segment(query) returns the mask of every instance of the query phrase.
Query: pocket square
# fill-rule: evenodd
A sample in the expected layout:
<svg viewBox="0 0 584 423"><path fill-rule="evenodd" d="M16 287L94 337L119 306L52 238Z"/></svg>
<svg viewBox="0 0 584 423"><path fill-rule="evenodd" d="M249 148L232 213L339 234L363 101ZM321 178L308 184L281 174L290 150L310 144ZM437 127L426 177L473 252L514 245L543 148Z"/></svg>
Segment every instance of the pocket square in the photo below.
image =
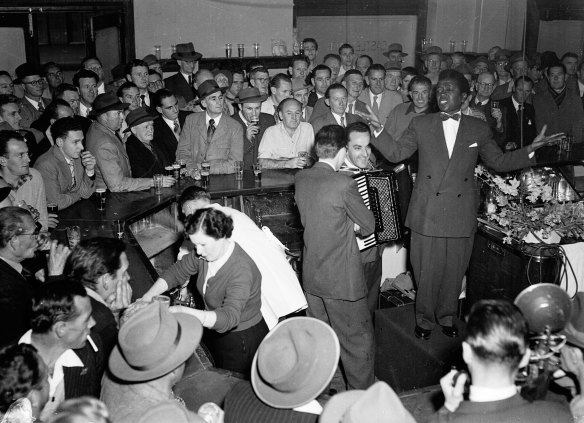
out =
<svg viewBox="0 0 584 423"><path fill-rule="evenodd" d="M469 148L476 147L478 147L478 144L476 143L474 143L470 145Z"/></svg>

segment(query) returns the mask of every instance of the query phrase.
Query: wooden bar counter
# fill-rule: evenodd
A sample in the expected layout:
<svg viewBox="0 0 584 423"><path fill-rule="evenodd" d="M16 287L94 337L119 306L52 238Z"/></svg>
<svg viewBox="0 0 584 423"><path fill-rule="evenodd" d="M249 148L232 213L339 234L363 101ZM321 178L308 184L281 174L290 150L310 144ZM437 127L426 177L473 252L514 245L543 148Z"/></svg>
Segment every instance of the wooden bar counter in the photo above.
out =
<svg viewBox="0 0 584 423"><path fill-rule="evenodd" d="M108 237L117 237L118 228L122 228L124 240L127 246L127 253L130 263L129 271L134 291L134 297L138 298L144 293L158 276L158 273L139 243L132 229L136 223L170 207L173 211L175 220L177 217L175 205L184 189L192 185L200 186L202 182L183 177L175 186L163 189L161 195L156 195L153 188L146 191L117 193L107 192L105 210L98 210L97 198L93 197L80 201L64 210L59 211L59 225L54 230L53 237L66 241L66 226L80 226L82 238L87 238L99 236ZM213 200L243 210L244 198L252 195L288 192L293 191L295 170L264 170L261 182L256 182L252 171L244 171L243 180L237 181L234 174L228 175L211 175L208 189Z"/></svg>

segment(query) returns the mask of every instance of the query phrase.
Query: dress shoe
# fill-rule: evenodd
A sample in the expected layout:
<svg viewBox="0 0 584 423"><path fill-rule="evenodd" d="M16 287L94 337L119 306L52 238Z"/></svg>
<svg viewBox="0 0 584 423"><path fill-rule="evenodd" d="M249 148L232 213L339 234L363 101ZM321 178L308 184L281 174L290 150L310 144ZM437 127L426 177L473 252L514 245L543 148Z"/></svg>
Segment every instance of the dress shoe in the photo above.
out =
<svg viewBox="0 0 584 423"><path fill-rule="evenodd" d="M423 340L427 340L430 338L432 331L431 329L424 329L417 325L416 325L414 333L416 337Z"/></svg>
<svg viewBox="0 0 584 423"><path fill-rule="evenodd" d="M458 328L454 325L450 326L442 326L442 333L448 337L454 338L458 337L459 333Z"/></svg>

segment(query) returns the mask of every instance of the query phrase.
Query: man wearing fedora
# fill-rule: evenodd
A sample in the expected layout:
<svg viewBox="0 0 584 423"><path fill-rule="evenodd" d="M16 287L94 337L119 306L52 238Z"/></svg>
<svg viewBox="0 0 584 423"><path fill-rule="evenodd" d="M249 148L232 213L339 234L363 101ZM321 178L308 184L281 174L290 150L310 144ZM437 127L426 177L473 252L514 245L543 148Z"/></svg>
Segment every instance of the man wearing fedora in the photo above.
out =
<svg viewBox="0 0 584 423"><path fill-rule="evenodd" d="M109 374L104 379L101 396L109 411L111 419L117 423L137 423L139 419L151 409L170 399L178 399L173 392L173 387L181 378L185 369L185 363L193 354L202 336L203 328L198 319L190 315L178 312L170 312L168 306L157 300L140 308L122 323L118 336L118 343L114 348L109 358ZM184 403L177 402L185 409Z"/></svg>
<svg viewBox="0 0 584 423"><path fill-rule="evenodd" d="M15 72L17 77L15 83L22 85L24 90L24 96L19 100L20 114L22 118L21 125L24 128L30 128L31 124L39 118L51 100L42 97L45 87L43 79L41 76L41 70L28 63L24 63L16 68Z"/></svg>
<svg viewBox="0 0 584 423"><path fill-rule="evenodd" d="M186 161L187 170L191 174L199 168L202 162L206 161L210 163L210 173L215 174L233 174L235 161L243 161L243 129L234 119L224 113L224 93L227 88L220 88L215 81L203 81L198 89L201 105L207 111L190 114L186 119L184 127L181 133L176 153L177 159Z"/></svg>
<svg viewBox="0 0 584 423"><path fill-rule="evenodd" d="M67 117L56 120L51 126L50 132L55 144L35 162L35 167L41 174L45 184L45 190L48 202L57 205L59 210L65 209L80 200L89 198L95 190L95 170L96 160L90 152L84 150L83 143L84 139L82 123L74 117Z"/></svg>
<svg viewBox="0 0 584 423"><path fill-rule="evenodd" d="M311 89L312 91L312 86L306 84L306 79L301 77L292 78L292 90L291 88L292 97L297 100L302 104L302 122L309 122L311 118L313 112L313 108L308 105L308 100Z"/></svg>
<svg viewBox="0 0 584 423"><path fill-rule="evenodd" d="M150 114L146 108L141 107L132 111L127 115L126 119L128 127L124 130L130 134L126 141L126 150L130 160L132 175L135 178L153 178L155 174L164 174L164 168L161 158L161 153L158 148L153 142L154 133L153 124L154 116Z"/></svg>
<svg viewBox="0 0 584 423"><path fill-rule="evenodd" d="M330 383L336 370L340 354L340 347L337 335L327 323L311 317L293 317L280 322L264 339L260 345L252 365L251 382L243 381L235 385L227 395L225 402L225 422L252 423L317 423L322 408L320 404L325 398ZM299 408L310 404L312 412L307 412Z"/></svg>
<svg viewBox="0 0 584 423"><path fill-rule="evenodd" d="M112 93L98 95L93 105L92 114L96 117L96 121L92 124L87 134L86 141L87 150L93 154L97 161L96 182L96 188L106 188L113 192L139 191L148 189L153 186L153 180L149 178L132 178L129 158L124 144L118 132L121 128L124 120L124 112L128 107L129 103L122 103L116 95ZM163 185L167 187L174 183L174 179L164 175Z"/></svg>
<svg viewBox="0 0 584 423"><path fill-rule="evenodd" d="M244 169L251 169L258 159L258 149L264 133L267 128L275 124L272 114L260 113L261 103L266 100L267 95L261 95L257 88L251 87L242 89L234 100L235 104L239 105L241 110L232 116L243 128L243 153Z"/></svg>
<svg viewBox="0 0 584 423"><path fill-rule="evenodd" d="M194 74L198 69L198 62L201 58L202 54L195 51L193 43L189 42L190 43L178 44L176 46L176 53L171 54L171 58L177 60L179 67L179 72L172 76L165 79L165 87L175 94L184 97L186 104L195 99L194 82Z"/></svg>
<svg viewBox="0 0 584 423"><path fill-rule="evenodd" d="M154 138L151 143L158 149L164 167L168 166L174 163L176 159L176 152L182 129L184 126L186 118L191 112L179 110L178 100L175 94L165 88L158 91L154 99L154 105L159 115L154 121Z"/></svg>
<svg viewBox="0 0 584 423"><path fill-rule="evenodd" d="M404 56L405 57L409 55L407 53L403 53L403 49L402 44L398 43L393 43L388 46L388 51L382 54L389 59L384 65L385 69L392 68L396 68L401 69Z"/></svg>

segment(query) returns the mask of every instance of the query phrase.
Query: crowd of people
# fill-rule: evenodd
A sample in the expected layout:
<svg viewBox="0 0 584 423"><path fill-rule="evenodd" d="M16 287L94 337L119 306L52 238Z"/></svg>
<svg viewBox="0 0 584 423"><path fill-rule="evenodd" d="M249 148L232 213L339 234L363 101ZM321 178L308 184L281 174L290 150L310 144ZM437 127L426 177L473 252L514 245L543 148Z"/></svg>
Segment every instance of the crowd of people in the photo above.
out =
<svg viewBox="0 0 584 423"><path fill-rule="evenodd" d="M375 215L365 206L353 175L374 170L407 168L398 175L401 214L405 217L410 259L417 290L414 335L421 344L428 340L437 326L447 337L460 337L455 321L463 278L469 263L476 229L477 195L473 172L478 160L496 171L508 171L533 165L535 151L569 134L581 143L584 135L584 65L573 52L559 58L552 52L527 55L494 47L483 57L443 53L439 47L428 47L417 67L401 67L406 54L399 43L390 44L382 65L347 44L321 58L316 39L303 39L303 54L293 56L286 71L274 74L259 60L252 60L245 69L203 69L193 43L178 44L172 57L180 70L166 79L161 64L153 54L117 67L114 79L108 82L98 57L86 57L69 83L60 65L52 61L41 67L25 62L12 72L0 71L0 354L0 415L5 421L80 422L302 422L415 421L390 386L375 379L374 313L379 299L382 246L360 250L358 241L376 231ZM197 184L186 189L180 199L186 237L177 262L164 271L142 298L133 298L125 242L107 238L84 239L71 250L46 235L59 224L57 212L93 195L96 189L118 192L145 191L155 186L153 177L174 164L184 164L188 176L198 181L204 168L212 174L233 174L238 168L295 169L295 199L305 233L301 284L281 249L242 212L212 203L209 193ZM469 376L450 373L441 381L446 403L433 417L434 421L561 422L584 416L580 395L571 402L525 401L518 393L514 378L529 359L528 327L519 310L508 302L495 300L478 302L470 311L462 345ZM174 392L201 343L217 367L241 378L213 410L218 420L208 420L208 408L192 410ZM169 304L164 292L185 289L192 278L192 292L201 299L196 308ZM565 352L563 359L577 359L565 368L581 380L582 354ZM174 186L176 179L165 174L162 186ZM462 387L470 377L470 393L465 398ZM306 308L305 317L285 317ZM583 316L572 317L577 329Z"/></svg>

